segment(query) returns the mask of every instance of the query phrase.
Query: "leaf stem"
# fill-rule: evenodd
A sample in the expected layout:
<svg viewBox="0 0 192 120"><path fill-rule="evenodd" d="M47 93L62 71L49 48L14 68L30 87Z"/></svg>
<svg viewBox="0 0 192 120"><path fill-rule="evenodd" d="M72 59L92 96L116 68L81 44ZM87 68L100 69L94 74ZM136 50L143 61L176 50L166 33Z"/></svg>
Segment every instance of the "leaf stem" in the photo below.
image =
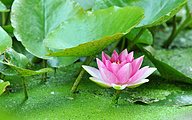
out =
<svg viewBox="0 0 192 120"><path fill-rule="evenodd" d="M7 16L5 20L5 24L3 25L7 25L10 17L10 10L7 14Z"/></svg>
<svg viewBox="0 0 192 120"><path fill-rule="evenodd" d="M122 42L120 51L124 51L123 50L125 46L125 39L126 39L124 35L123 37L123 41Z"/></svg>
<svg viewBox="0 0 192 120"><path fill-rule="evenodd" d="M162 47L167 48L169 47L172 42L180 32L182 30L186 27L192 23L191 16L192 13L190 12L187 16L183 23L182 23L177 30L176 25L176 20L174 20L174 23L172 33L166 41L164 42Z"/></svg>
<svg viewBox="0 0 192 120"><path fill-rule="evenodd" d="M54 71L54 77L56 80L56 75L57 69L55 66Z"/></svg>
<svg viewBox="0 0 192 120"><path fill-rule="evenodd" d="M28 99L27 89L25 79L24 77L21 77L22 79L23 88L26 100L27 99Z"/></svg>
<svg viewBox="0 0 192 120"><path fill-rule="evenodd" d="M116 90L112 100L112 105L118 106L116 105L118 105L118 101L120 92L120 90Z"/></svg>
<svg viewBox="0 0 192 120"><path fill-rule="evenodd" d="M84 69L81 69L81 71L78 76L70 92L71 93L75 93L80 82L82 78L85 71ZM85 61L86 61L85 64L85 65L89 65L95 55L91 55L93 56L88 56Z"/></svg>
<svg viewBox="0 0 192 120"><path fill-rule="evenodd" d="M74 77L77 77L79 75L83 68L81 66L76 73L75 72ZM88 59L89 61L88 56L83 63L82 65L86 65L86 64L88 61Z"/></svg>
<svg viewBox="0 0 192 120"><path fill-rule="evenodd" d="M5 16L5 12L2 12L2 26L6 25L5 24L6 19Z"/></svg>
<svg viewBox="0 0 192 120"><path fill-rule="evenodd" d="M113 45L109 51L110 55L113 51L117 46L121 40L121 38L119 38Z"/></svg>
<svg viewBox="0 0 192 120"><path fill-rule="evenodd" d="M47 80L47 73L48 72L42 74L42 82L46 82ZM47 68L47 60L43 59L43 68Z"/></svg>
<svg viewBox="0 0 192 120"><path fill-rule="evenodd" d="M127 50L130 51L135 44L136 44L140 37L146 29L147 28L142 28L135 38L133 39L135 40L131 41L132 42L128 45Z"/></svg>
<svg viewBox="0 0 192 120"><path fill-rule="evenodd" d="M169 46L173 40L173 38L177 28L176 18L176 14L173 18L173 26L172 33L171 34L167 40L167 41L164 42L163 46L164 48L168 48Z"/></svg>

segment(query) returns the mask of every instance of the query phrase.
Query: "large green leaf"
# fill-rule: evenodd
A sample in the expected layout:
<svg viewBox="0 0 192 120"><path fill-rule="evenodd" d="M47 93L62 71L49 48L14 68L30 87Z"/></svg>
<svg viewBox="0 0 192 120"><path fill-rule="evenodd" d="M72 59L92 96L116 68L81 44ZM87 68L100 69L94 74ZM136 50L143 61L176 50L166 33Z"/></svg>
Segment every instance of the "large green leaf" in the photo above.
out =
<svg viewBox="0 0 192 120"><path fill-rule="evenodd" d="M77 2L82 6L84 10L86 10L90 9L94 6L95 0L72 0L76 2Z"/></svg>
<svg viewBox="0 0 192 120"><path fill-rule="evenodd" d="M7 9L5 5L0 1L0 12L8 12L10 10L8 9Z"/></svg>
<svg viewBox="0 0 192 120"><path fill-rule="evenodd" d="M4 82L4 81L0 79L0 96L5 90L5 88L9 85L10 85L9 81Z"/></svg>
<svg viewBox="0 0 192 120"><path fill-rule="evenodd" d="M144 53L150 60L155 66L160 73L162 77L171 81L178 81L192 84L192 79L188 77L182 73L175 69L169 65L153 57L151 53L140 45L138 43L137 45L140 49L140 50L144 52Z"/></svg>
<svg viewBox="0 0 192 120"><path fill-rule="evenodd" d="M1 25L0 27L0 37L1 35L0 40L0 56L8 47L9 49L12 45L12 40L10 36L1 28Z"/></svg>
<svg viewBox="0 0 192 120"><path fill-rule="evenodd" d="M45 45L52 48L65 49L64 51L54 52L56 53L52 53L48 56L87 56L95 54L99 52L105 48L107 46L124 35L126 34L138 24L144 17L144 11L142 8L136 7L126 7L122 8L116 7L109 7L111 8L96 11L92 12L89 12L89 11L82 15L77 18L67 20L67 21L61 23L60 26L55 29L44 41Z"/></svg>
<svg viewBox="0 0 192 120"><path fill-rule="evenodd" d="M123 7L128 6L138 6L144 9L145 11L145 19L136 27L146 27L155 26L160 24L168 20L178 12L183 6L187 1L188 0L96 0L95 5L93 8L93 10L104 9L114 5L117 6Z"/></svg>
<svg viewBox="0 0 192 120"><path fill-rule="evenodd" d="M14 33L17 39L22 42L22 43L29 52L34 55L40 58L47 59L55 59L44 55L49 53L47 51L50 49L48 48L43 45L43 40L49 35L52 30L58 26L61 22L84 13L83 9L79 4L75 3L71 0L35 0L31 1L27 0L15 0L12 7L11 18L12 25L14 28ZM56 58L56 59L61 61L66 65L73 63L73 62L78 59L73 57L67 58ZM51 50L55 51L56 50L52 49Z"/></svg>

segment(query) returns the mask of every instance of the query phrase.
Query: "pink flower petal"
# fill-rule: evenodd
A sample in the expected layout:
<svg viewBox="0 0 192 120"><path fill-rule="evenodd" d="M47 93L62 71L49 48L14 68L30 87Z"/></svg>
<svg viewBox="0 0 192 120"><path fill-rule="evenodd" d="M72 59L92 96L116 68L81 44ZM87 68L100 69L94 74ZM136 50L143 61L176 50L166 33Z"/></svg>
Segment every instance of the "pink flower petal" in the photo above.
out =
<svg viewBox="0 0 192 120"><path fill-rule="evenodd" d="M128 83L127 87L130 88L134 88L140 86L140 85L149 81L148 79L143 79L130 83Z"/></svg>
<svg viewBox="0 0 192 120"><path fill-rule="evenodd" d="M111 65L106 69L109 70L111 72L115 75L117 75L117 73L119 70L120 66L119 65L115 63L111 63Z"/></svg>
<svg viewBox="0 0 192 120"><path fill-rule="evenodd" d="M133 54L134 54L133 51L131 52L127 55L126 61L129 63L133 62L134 59Z"/></svg>
<svg viewBox="0 0 192 120"><path fill-rule="evenodd" d="M122 67L127 63L125 59L123 62L121 62L119 66L120 66L120 69Z"/></svg>
<svg viewBox="0 0 192 120"><path fill-rule="evenodd" d="M117 77L119 81L118 83L122 84L127 83L127 82L129 79L130 75L132 71L132 68L130 63L125 64L123 67L121 67L117 74Z"/></svg>
<svg viewBox="0 0 192 120"><path fill-rule="evenodd" d="M102 51L102 61L105 65L106 63L105 62L106 60L110 60L111 58L106 54Z"/></svg>
<svg viewBox="0 0 192 120"><path fill-rule="evenodd" d="M97 84L103 87L108 88L112 87L112 85L106 82L102 79L99 79L94 77L90 77L90 81L91 80Z"/></svg>
<svg viewBox="0 0 192 120"><path fill-rule="evenodd" d="M114 84L112 83L113 88L117 90L121 90L127 87L127 84L121 85Z"/></svg>
<svg viewBox="0 0 192 120"><path fill-rule="evenodd" d="M105 63L106 68L109 70L111 66L111 64L112 64L110 60L106 60Z"/></svg>
<svg viewBox="0 0 192 120"><path fill-rule="evenodd" d="M149 66L146 66L144 67L139 70L132 76L131 77L129 81L128 80L129 83L134 82L141 79L142 75L146 72Z"/></svg>
<svg viewBox="0 0 192 120"><path fill-rule="evenodd" d="M118 63L116 62L119 62L118 58L118 54L114 49L112 56L110 60L112 63L114 62Z"/></svg>
<svg viewBox="0 0 192 120"><path fill-rule="evenodd" d="M143 79L147 77L151 74L157 69L155 68L148 68L140 78L141 79Z"/></svg>
<svg viewBox="0 0 192 120"><path fill-rule="evenodd" d="M88 66L84 65L81 66L92 76L99 79L102 79L100 72L98 69Z"/></svg>
<svg viewBox="0 0 192 120"><path fill-rule="evenodd" d="M97 64L99 69L102 68L106 69L106 67L102 61L100 59L96 58Z"/></svg>
<svg viewBox="0 0 192 120"><path fill-rule="evenodd" d="M126 61L126 59L128 55L127 49L124 50L120 53L119 58L120 62L123 62L125 59Z"/></svg>
<svg viewBox="0 0 192 120"><path fill-rule="evenodd" d="M111 72L106 69L100 68L100 72L102 77L106 82L110 84L113 83L118 83L118 80L116 76Z"/></svg>
<svg viewBox="0 0 192 120"><path fill-rule="evenodd" d="M131 63L132 67L132 72L131 76L132 76L137 72L140 67L142 63L143 59L144 56L142 56L136 59Z"/></svg>

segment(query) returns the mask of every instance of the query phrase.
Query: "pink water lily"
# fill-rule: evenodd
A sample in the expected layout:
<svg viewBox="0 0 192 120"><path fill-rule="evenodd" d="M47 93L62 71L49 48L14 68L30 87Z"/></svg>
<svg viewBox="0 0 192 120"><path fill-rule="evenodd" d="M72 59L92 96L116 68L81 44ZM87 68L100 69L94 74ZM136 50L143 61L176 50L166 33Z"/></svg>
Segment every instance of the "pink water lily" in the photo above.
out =
<svg viewBox="0 0 192 120"><path fill-rule="evenodd" d="M148 77L151 74L157 69L155 68L149 68L149 66L146 66L140 69L139 69L142 63L144 55L134 60L133 53L134 52L130 52L129 55L126 48L125 50L120 53L120 55L114 50L112 57L110 57L102 51L102 61L97 58L96 58L99 70L95 68L88 66L83 65L82 67L93 77L90 77L91 80L101 86L107 88L112 87L117 90L121 90L127 87L129 88L133 88L138 86L150 80L144 78Z"/></svg>

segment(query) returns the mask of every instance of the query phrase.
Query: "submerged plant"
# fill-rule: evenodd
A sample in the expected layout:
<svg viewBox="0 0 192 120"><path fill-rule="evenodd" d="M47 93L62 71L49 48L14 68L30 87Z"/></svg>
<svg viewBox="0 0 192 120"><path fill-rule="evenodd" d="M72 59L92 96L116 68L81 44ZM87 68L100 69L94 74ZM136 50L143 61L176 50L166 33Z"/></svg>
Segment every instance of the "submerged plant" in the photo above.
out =
<svg viewBox="0 0 192 120"><path fill-rule="evenodd" d="M144 78L148 77L151 74L157 69L155 68L149 68L149 66L146 66L140 69L139 69L142 63L144 55L134 60L133 53L134 52L130 52L129 55L126 48L125 50L120 53L120 55L114 50L112 57L110 57L102 51L102 61L97 58L96 58L99 70L95 68L88 66L83 65L82 67L93 77L90 77L91 80L101 86L107 88L113 87L116 91L113 101L116 105L117 104L119 96L120 90L121 90L127 87L129 88L133 88L138 86L149 81L149 80Z"/></svg>

